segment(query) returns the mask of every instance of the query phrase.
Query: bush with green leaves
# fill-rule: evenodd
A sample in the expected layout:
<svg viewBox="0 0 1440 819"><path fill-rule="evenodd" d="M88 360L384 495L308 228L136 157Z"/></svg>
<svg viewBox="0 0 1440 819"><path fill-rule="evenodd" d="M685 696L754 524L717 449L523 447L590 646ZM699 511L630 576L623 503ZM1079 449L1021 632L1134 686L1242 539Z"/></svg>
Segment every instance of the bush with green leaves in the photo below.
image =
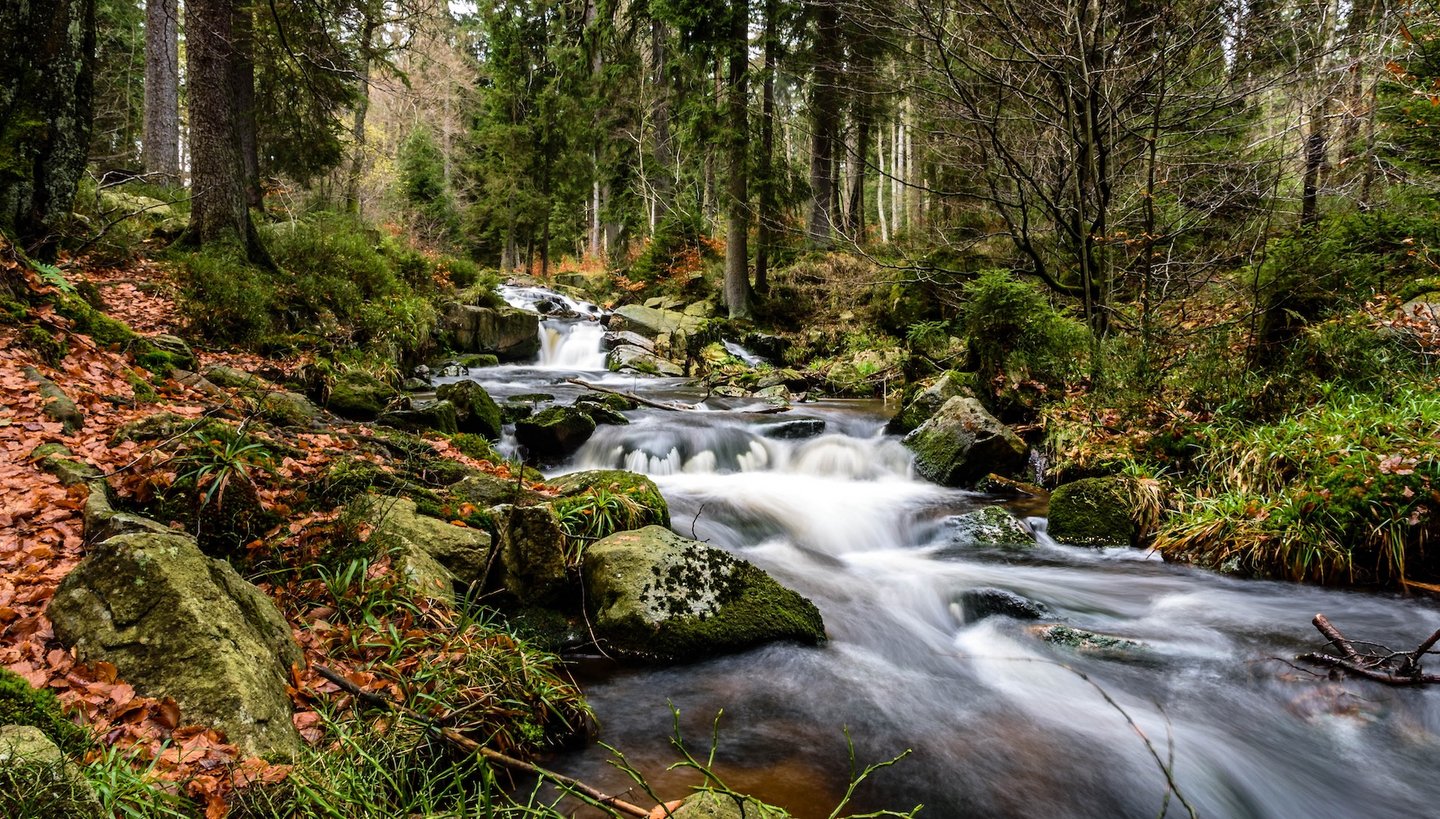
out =
<svg viewBox="0 0 1440 819"><path fill-rule="evenodd" d="M1061 390L1083 374L1091 337L1085 325L1056 309L1038 287L1001 270L986 270L964 287L965 302L960 319L978 372L977 384L982 398L993 410L1009 415L1022 414L1036 409L1048 393Z"/></svg>

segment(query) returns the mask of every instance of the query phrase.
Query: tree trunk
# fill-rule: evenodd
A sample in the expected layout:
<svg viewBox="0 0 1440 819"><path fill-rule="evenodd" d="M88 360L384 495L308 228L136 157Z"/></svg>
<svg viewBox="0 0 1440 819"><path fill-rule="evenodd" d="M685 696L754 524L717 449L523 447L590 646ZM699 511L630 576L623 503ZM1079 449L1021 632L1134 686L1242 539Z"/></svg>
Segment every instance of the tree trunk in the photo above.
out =
<svg viewBox="0 0 1440 819"><path fill-rule="evenodd" d="M751 317L748 271L748 239L749 221L748 180L748 0L735 0L731 10L731 36L728 72L729 120L729 152L725 282L725 298L730 319L742 319Z"/></svg>
<svg viewBox="0 0 1440 819"><path fill-rule="evenodd" d="M173 185L180 181L179 122L178 0L146 0L145 84L144 89L144 121L141 158L145 173L161 184Z"/></svg>
<svg viewBox="0 0 1440 819"><path fill-rule="evenodd" d="M835 143L839 126L838 61L840 57L840 37L838 13L834 0L811 0L816 20L815 49L815 65L811 94L811 125L812 129L810 170L811 206L808 229L810 242L815 247L825 248L830 246L834 231Z"/></svg>
<svg viewBox="0 0 1440 819"><path fill-rule="evenodd" d="M258 160L257 126L255 112L255 67L253 59L253 42L254 14L249 0L231 0L235 4L233 31L233 60L230 67L235 105L236 138L243 169L246 203L249 208L263 209L263 191L261 187Z"/></svg>
<svg viewBox="0 0 1440 819"><path fill-rule="evenodd" d="M764 73L762 96L761 149L759 160L759 220L753 289L760 294L768 293L768 270L771 249L780 219L774 158L775 144L775 76L779 55L778 14L778 0L765 0Z"/></svg>
<svg viewBox="0 0 1440 819"><path fill-rule="evenodd" d="M0 41L9 44L0 54L0 172L0 228L31 254L42 259L53 259L61 223L69 217L77 184L84 170L90 139L96 29L94 0L31 0L27 3L8 1L0 4Z"/></svg>
<svg viewBox="0 0 1440 819"><path fill-rule="evenodd" d="M871 124L869 112L862 108L857 114L855 151L853 155L847 218L847 230L856 244L864 243L865 217L864 194L866 175L866 161L869 151Z"/></svg>
<svg viewBox="0 0 1440 819"><path fill-rule="evenodd" d="M229 243L240 246L253 261L269 263L250 218L247 206L246 169L242 158L235 90L236 63L240 61L234 29L237 17L234 0L188 0L186 7L188 102L192 164L192 203L190 223L185 237L188 243L203 246Z"/></svg>
<svg viewBox="0 0 1440 819"><path fill-rule="evenodd" d="M346 179L345 203L347 212L358 215L361 211L361 185L365 170L367 137L366 124L370 102L370 82L373 57L373 41L376 22L366 7L359 37L358 70L359 75L358 92L351 125L352 145L352 156Z"/></svg>
<svg viewBox="0 0 1440 819"><path fill-rule="evenodd" d="M656 222L674 209L674 190L675 156L670 124L670 83L667 75L666 52L668 33L665 25L661 20L651 19L650 63L651 83L655 98L651 114L653 122L653 152L656 170L652 184L656 204L650 221L653 234Z"/></svg>

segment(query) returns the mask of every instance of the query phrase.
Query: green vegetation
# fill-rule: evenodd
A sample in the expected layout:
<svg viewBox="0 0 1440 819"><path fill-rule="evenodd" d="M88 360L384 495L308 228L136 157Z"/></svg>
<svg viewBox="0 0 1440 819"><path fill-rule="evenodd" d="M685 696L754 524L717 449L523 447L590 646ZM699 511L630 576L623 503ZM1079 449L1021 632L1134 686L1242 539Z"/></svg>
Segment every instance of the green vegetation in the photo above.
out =
<svg viewBox="0 0 1440 819"><path fill-rule="evenodd" d="M23 725L37 728L65 752L72 755L81 753L90 745L87 731L66 717L58 700L51 691L33 688L24 678L13 672L0 668L0 725Z"/></svg>

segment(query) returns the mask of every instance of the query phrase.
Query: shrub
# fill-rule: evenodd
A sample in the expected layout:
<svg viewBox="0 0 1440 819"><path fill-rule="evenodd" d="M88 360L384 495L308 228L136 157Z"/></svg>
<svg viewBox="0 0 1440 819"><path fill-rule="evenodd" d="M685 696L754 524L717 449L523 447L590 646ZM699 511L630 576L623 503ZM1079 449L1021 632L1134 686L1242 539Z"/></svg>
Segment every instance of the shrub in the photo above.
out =
<svg viewBox="0 0 1440 819"><path fill-rule="evenodd" d="M238 248L208 248L185 258L187 274L182 291L182 309L192 330L205 338L255 344L274 330L273 318L278 311L277 297L273 283L265 272L250 264Z"/></svg>
<svg viewBox="0 0 1440 819"><path fill-rule="evenodd" d="M980 397L995 410L1010 414L1035 410L1046 392L1060 389L1082 374L1090 337L1087 327L1054 308L1039 289L1001 270L988 270L964 287L966 299L961 318L977 368Z"/></svg>

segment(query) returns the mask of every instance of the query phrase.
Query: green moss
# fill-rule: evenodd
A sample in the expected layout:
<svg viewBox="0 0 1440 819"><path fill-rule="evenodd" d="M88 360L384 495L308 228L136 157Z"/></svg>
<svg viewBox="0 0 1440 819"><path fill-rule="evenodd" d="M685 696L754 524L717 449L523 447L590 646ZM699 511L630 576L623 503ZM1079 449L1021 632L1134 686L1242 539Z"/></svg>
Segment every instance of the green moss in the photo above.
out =
<svg viewBox="0 0 1440 819"><path fill-rule="evenodd" d="M73 755L83 753L90 743L87 731L65 717L60 703L51 691L33 688L23 677L0 667L0 725L24 725L39 729L64 752Z"/></svg>
<svg viewBox="0 0 1440 819"><path fill-rule="evenodd" d="M331 387L329 397L326 403L327 408L339 415L359 420L372 420L384 410L388 402L399 395L398 391L378 379L360 371L352 371L339 376Z"/></svg>
<svg viewBox="0 0 1440 819"><path fill-rule="evenodd" d="M497 464L503 463L504 459L495 450L489 441L483 436L471 433L459 433L451 437L452 444L464 454L475 459Z"/></svg>
<svg viewBox="0 0 1440 819"><path fill-rule="evenodd" d="M118 346L124 348L135 342L139 337L128 325L107 315L98 309L76 296L62 294L56 301L57 312L73 321L75 330L90 337L98 344L105 347Z"/></svg>
<svg viewBox="0 0 1440 819"><path fill-rule="evenodd" d="M22 330L20 336L20 343L34 352L43 360L52 365L58 364L69 352L68 346L65 341L57 338L47 330L37 325L30 325Z"/></svg>
<svg viewBox="0 0 1440 819"><path fill-rule="evenodd" d="M1048 529L1050 535L1058 541L1074 545L1097 547L1118 547L1139 545L1140 528L1133 512L1135 505L1130 479L1121 477L1086 478L1061 486L1051 496Z"/></svg>

